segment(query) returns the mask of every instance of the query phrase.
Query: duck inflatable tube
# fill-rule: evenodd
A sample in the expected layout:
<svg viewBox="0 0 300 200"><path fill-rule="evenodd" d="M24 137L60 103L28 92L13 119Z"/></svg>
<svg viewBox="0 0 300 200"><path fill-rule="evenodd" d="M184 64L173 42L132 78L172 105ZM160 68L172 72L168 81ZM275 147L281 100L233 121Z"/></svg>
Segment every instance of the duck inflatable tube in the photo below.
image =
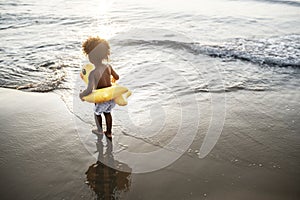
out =
<svg viewBox="0 0 300 200"><path fill-rule="evenodd" d="M113 80L112 81L112 85L113 86L95 90L90 94L84 97L83 96L83 100L91 103L101 103L112 100L113 99L117 105L122 106L128 105L127 104L127 98L131 95L131 91L127 88L119 85ZM94 65L92 64L87 64L85 65L84 65L81 71L80 76L87 85L88 83L88 79L90 72L94 69Z"/></svg>

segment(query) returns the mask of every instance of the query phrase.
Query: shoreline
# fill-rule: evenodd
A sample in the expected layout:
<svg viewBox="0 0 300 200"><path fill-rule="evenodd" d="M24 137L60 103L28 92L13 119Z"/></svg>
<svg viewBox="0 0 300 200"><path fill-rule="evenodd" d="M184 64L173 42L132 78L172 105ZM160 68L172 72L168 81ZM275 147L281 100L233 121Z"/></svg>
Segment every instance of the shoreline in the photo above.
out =
<svg viewBox="0 0 300 200"><path fill-rule="evenodd" d="M71 188L82 188L84 183L84 172L83 165L87 169L89 163L93 162L91 157L89 157L87 152L78 139L78 136L74 128L74 120L69 111L58 95L51 93L31 93L8 89L0 89L1 96L0 100L2 113L0 117L1 129L1 166L2 182L1 187L2 195L2 199L39 199L44 198L48 199L62 197L74 196L76 192ZM79 164L74 166L74 161ZM78 174L79 171L83 172Z"/></svg>
<svg viewBox="0 0 300 200"><path fill-rule="evenodd" d="M190 148L192 152L187 152L174 163L160 170L154 172L141 174L126 174L126 180L129 180L128 190L119 194L122 199L250 199L298 199L300 194L298 189L299 179L299 135L295 131L299 130L298 94L288 91L283 92L237 93L226 94L227 110L225 125L221 136L217 144L209 155L203 159L199 159L194 151L200 148L206 127L206 121L200 124L199 132ZM74 118L58 95L53 93L32 93L0 88L0 104L1 110L0 121L1 125L0 170L2 179L1 190L3 199L93 199L101 193L106 192L98 189L105 186L100 183L99 188L86 184L87 178L86 172L96 163L96 159L90 155L81 142L76 130ZM130 147L136 145L136 141L132 137L121 135L116 128L115 137L115 142L121 141ZM148 146L141 144L140 150ZM203 113L207 109L203 103ZM115 171L110 175L115 178ZM120 187L110 183L112 187ZM101 172L108 168L102 167ZM151 190L148 184L152 185Z"/></svg>

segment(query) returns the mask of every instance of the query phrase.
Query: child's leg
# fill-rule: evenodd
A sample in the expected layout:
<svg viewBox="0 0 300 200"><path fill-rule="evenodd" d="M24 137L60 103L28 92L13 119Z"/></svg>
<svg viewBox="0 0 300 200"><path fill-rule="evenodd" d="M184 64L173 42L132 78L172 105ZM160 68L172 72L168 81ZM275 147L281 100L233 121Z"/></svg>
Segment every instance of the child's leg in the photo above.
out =
<svg viewBox="0 0 300 200"><path fill-rule="evenodd" d="M110 111L109 113L105 113L104 111L104 115L106 120L106 128L107 126L106 131L106 135L109 137L111 137L112 121L112 117Z"/></svg>
<svg viewBox="0 0 300 200"><path fill-rule="evenodd" d="M96 124L98 131L102 132L103 131L102 124L102 119L101 115L95 115L97 114L94 115Z"/></svg>

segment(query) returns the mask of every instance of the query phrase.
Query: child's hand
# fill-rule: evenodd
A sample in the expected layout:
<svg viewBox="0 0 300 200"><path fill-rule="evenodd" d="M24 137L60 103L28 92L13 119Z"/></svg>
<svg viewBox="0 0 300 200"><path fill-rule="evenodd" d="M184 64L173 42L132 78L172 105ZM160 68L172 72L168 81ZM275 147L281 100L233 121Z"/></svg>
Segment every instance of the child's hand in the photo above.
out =
<svg viewBox="0 0 300 200"><path fill-rule="evenodd" d="M83 96L82 92L81 94L80 92L79 97L81 100L82 101L84 101Z"/></svg>
<svg viewBox="0 0 300 200"><path fill-rule="evenodd" d="M111 79L112 84L113 83L117 82L116 81L116 80L113 76Z"/></svg>

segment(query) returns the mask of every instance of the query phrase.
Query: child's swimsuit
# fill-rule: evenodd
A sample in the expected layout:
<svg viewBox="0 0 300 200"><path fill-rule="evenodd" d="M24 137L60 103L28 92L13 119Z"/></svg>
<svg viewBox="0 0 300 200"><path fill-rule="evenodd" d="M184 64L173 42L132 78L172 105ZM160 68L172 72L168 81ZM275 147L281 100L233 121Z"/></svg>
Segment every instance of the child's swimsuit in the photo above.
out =
<svg viewBox="0 0 300 200"><path fill-rule="evenodd" d="M114 100L111 100L106 102L95 104L94 111L94 112L96 115L100 115L104 112L105 113L110 113L112 109L113 108L114 108L116 104L115 104Z"/></svg>

